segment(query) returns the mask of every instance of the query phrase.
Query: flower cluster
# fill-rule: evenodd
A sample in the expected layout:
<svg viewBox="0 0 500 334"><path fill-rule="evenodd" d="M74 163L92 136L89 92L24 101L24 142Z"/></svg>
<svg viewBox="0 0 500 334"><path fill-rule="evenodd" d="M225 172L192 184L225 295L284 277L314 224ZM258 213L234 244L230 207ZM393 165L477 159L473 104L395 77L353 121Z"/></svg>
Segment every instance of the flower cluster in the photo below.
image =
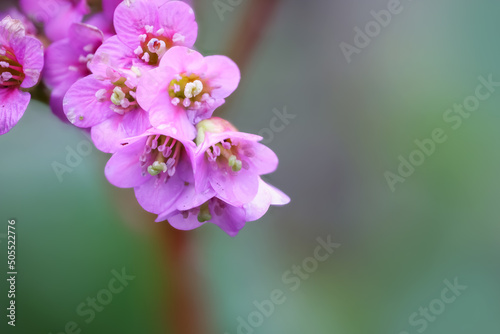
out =
<svg viewBox="0 0 500 334"><path fill-rule="evenodd" d="M177 229L190 230L209 222L218 226L231 236L235 236L247 222L254 221L263 216L271 205L284 205L290 201L285 194L262 180L261 176L276 171L278 159L274 152L260 143L261 137L239 132L231 123L212 115L238 87L240 80L239 67L226 56L204 56L193 48L199 32L193 9L185 1L147 0L103 1L103 12L82 18L89 12L85 0L61 0L63 5L43 19L46 36L54 42L45 51L44 83L51 89L51 108L58 117L78 127L89 130L94 144L100 151L113 154L105 169L107 180L117 187L134 189L138 201L145 210L158 215L157 222L166 220ZM3 94L10 94L12 114L19 116L14 109L25 109L30 97L18 88L28 88L37 82L42 66L41 43L33 37L26 36L20 22L9 18L0 27L8 32L1 34L2 42L0 86ZM31 18L40 13L40 1L21 0L22 8ZM37 60L28 45L39 50ZM18 119L6 123L14 124Z"/></svg>

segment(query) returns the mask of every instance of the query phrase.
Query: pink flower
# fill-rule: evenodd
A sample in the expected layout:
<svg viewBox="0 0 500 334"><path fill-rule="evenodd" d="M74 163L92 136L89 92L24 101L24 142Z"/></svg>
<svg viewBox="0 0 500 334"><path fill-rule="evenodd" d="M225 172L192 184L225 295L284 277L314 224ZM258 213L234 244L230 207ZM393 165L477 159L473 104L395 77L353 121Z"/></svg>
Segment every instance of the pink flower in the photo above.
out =
<svg viewBox="0 0 500 334"><path fill-rule="evenodd" d="M116 152L106 165L105 174L110 183L121 188L134 188L138 201L145 210L157 214L161 212L171 211L176 208L176 202L193 188L194 177L191 159L196 146L193 142L179 137L173 128L164 127L160 129L152 129L137 137L129 140L127 144Z"/></svg>
<svg viewBox="0 0 500 334"><path fill-rule="evenodd" d="M174 46L183 46L192 47L196 41L198 30L198 26L195 20L194 12L190 6L180 1L156 0L127 0L118 5L114 17L114 24L120 41L133 51L136 57L146 64L153 65L157 65L167 50Z"/></svg>
<svg viewBox="0 0 500 334"><path fill-rule="evenodd" d="M115 152L121 145L122 139L140 135L148 129L150 125L147 113L139 107L135 99L139 70L135 68L128 70L115 70L110 67L91 66L94 70L93 74L77 81L68 91L64 98L64 112L71 123L82 128L91 128L91 135L96 147L102 151L109 153Z"/></svg>
<svg viewBox="0 0 500 334"><path fill-rule="evenodd" d="M137 98L140 105L149 112L152 125L157 126L164 124L175 126L192 140L196 137L195 124L204 119L210 118L216 108L224 104L225 100L238 86L240 79L240 72L237 65L227 57L221 56L215 56L203 57L200 53L185 47L173 47L165 54L158 67L144 74L139 84Z"/></svg>
<svg viewBox="0 0 500 334"><path fill-rule="evenodd" d="M103 34L97 27L82 23L74 23L69 27L68 37L54 43L47 48L45 56L45 62L44 81L52 90L50 103L52 111L62 120L68 122L63 110L63 100L64 96L70 87L78 80L86 76L91 74L88 64L92 59L97 49L103 42Z"/></svg>
<svg viewBox="0 0 500 334"><path fill-rule="evenodd" d="M26 14L31 17L34 21L39 22L44 24L45 35L53 41L59 40L67 37L69 29L72 23L81 22L84 16L89 13L89 9L85 0L55 0L51 1L41 0L20 0L21 7Z"/></svg>
<svg viewBox="0 0 500 334"><path fill-rule="evenodd" d="M250 134L238 132L230 123L219 118L213 118L200 122L197 126L199 130L197 141L199 146L195 158L195 172L197 192L203 192L209 189L213 189L220 200L235 206L241 206L250 202L254 199L258 192L260 175L268 174L274 172L278 165L278 158L272 150L258 142L262 137Z"/></svg>
<svg viewBox="0 0 500 334"><path fill-rule="evenodd" d="M15 20L8 16L0 22L0 131L0 135L7 133L15 126L23 115L28 105L31 98L30 94L21 90L35 86L38 82L44 61L43 56L43 46L41 42L35 38L26 35L24 27L20 20Z"/></svg>
<svg viewBox="0 0 500 334"><path fill-rule="evenodd" d="M200 196L197 200L199 204L191 208L179 208L175 211L169 210L159 215L156 221L159 222L166 220L175 228L182 230L191 230L200 227L208 222L215 224L232 237L236 236L246 223L260 219L268 210L271 205L285 205L290 202L290 198L281 191L266 183L259 178L258 187L258 192L254 199L248 204L240 206L234 206L216 197L213 197L205 201ZM181 207L182 201L178 201L177 206ZM195 203L196 201L190 201L189 204Z"/></svg>

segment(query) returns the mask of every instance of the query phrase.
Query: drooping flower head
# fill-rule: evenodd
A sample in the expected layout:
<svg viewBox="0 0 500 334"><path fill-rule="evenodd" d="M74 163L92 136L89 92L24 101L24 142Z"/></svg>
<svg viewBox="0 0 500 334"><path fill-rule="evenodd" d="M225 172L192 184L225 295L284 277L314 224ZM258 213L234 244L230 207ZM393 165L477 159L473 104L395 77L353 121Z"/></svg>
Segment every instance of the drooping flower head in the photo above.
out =
<svg viewBox="0 0 500 334"><path fill-rule="evenodd" d="M67 37L69 27L76 22L81 22L84 16L90 12L86 0L58 0L54 1L38 0L20 0L21 7L26 14L32 18L36 22L44 23L44 30L47 37L53 41L56 41Z"/></svg>
<svg viewBox="0 0 500 334"><path fill-rule="evenodd" d="M43 46L41 42L32 36L27 36L22 22L8 16L0 22L0 135L4 134L11 130L17 123L25 112L31 98L30 94L21 90L31 88L37 84L42 70L44 61L43 56Z"/></svg>
<svg viewBox="0 0 500 334"><path fill-rule="evenodd" d="M64 100L64 111L67 118L72 124L82 128L90 128L93 141L97 148L108 153L113 153L120 147L123 139L140 135L151 127L147 113L136 103L136 91L138 76L142 73L137 68L117 70L92 62L90 66L94 73L78 81L68 90Z"/></svg>
<svg viewBox="0 0 500 334"><path fill-rule="evenodd" d="M188 137L192 139L196 138L196 130L194 124L211 117L215 109L223 104L226 98L236 90L240 80L240 72L238 66L228 58L223 56L213 56L203 57L200 53L185 47L173 47L163 57L158 68L148 71L141 80L138 89L138 102L150 115L150 120L153 126L164 124L175 125Z"/></svg>
<svg viewBox="0 0 500 334"><path fill-rule="evenodd" d="M104 38L103 34L97 27L82 23L74 23L69 27L68 37L54 43L49 46L46 51L45 58L46 67L44 73L44 81L52 89L50 105L53 112L64 121L68 121L63 110L63 100L64 96L70 87L78 80L86 76L91 74L87 64L92 60L97 49L102 43Z"/></svg>
<svg viewBox="0 0 500 334"><path fill-rule="evenodd" d="M137 199L144 209L155 214L172 210L176 207L177 200L182 197L188 189L193 188L194 180L192 162L192 158L195 147L194 143L179 136L175 128L164 127L149 130L140 136L128 140L127 145L119 149L111 158L105 167L105 173L110 183L121 188L134 188Z"/></svg>
<svg viewBox="0 0 500 334"><path fill-rule="evenodd" d="M220 199L235 206L239 206L251 202L258 192L260 176L274 172L278 165L278 158L272 150L259 143L262 137L237 131L237 129L227 121L219 118L212 118L201 122L197 125L198 131L197 143L198 149L195 159L196 184L198 191L204 191L208 188L212 188Z"/></svg>
<svg viewBox="0 0 500 334"><path fill-rule="evenodd" d="M164 54L173 46L181 46L192 47L196 40L198 32L198 26L195 20L194 12L190 6L185 3L179 1L157 0L128 0L121 3L116 9L114 17L114 23L118 38L123 43L134 52L135 56L145 64L154 66L158 65Z"/></svg>
<svg viewBox="0 0 500 334"><path fill-rule="evenodd" d="M202 226L207 223L212 223L218 226L230 236L232 237L236 236L246 223L258 220L266 213L271 205L285 205L290 202L290 198L282 192L259 178L258 185L258 192L255 197L250 203L240 206L234 206L224 201L217 197L213 197L204 201L203 197L198 196L197 200L201 203L191 208L184 209L180 208L174 211L169 210L159 215L156 221L159 222L166 220L175 228L182 230L191 230ZM191 204L196 203L192 201Z"/></svg>

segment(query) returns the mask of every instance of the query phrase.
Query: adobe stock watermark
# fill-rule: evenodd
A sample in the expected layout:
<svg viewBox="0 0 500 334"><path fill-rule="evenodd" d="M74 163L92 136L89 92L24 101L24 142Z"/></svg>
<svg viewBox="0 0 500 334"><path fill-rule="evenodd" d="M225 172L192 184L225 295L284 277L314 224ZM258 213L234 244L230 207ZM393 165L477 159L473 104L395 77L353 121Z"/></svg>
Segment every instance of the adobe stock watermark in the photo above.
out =
<svg viewBox="0 0 500 334"><path fill-rule="evenodd" d="M286 291L291 292L297 291L301 286L304 281L310 279L311 275L317 271L321 263L326 262L341 245L333 242L330 235L325 239L320 237L316 239L317 244L311 256L306 258L298 265L294 265L282 274L281 281L285 285L286 289L274 289L269 294L269 298L261 301L256 300L252 302L254 310L245 317L240 316L236 318L237 323L236 334L252 334L265 323L265 320L271 317L275 313L277 306L284 304L287 299L287 295ZM227 331L225 334L229 334Z"/></svg>
<svg viewBox="0 0 500 334"><path fill-rule="evenodd" d="M348 63L352 63L352 58L355 54L359 54L370 45L373 40L380 35L384 28L387 28L391 23L394 17L402 13L404 9L404 7L400 0L389 0L385 9L377 11L373 10L369 12L373 19L365 24L363 29L357 26L353 29L355 33L352 44L341 42L339 45L342 52ZM413 0L407 0L411 2Z"/></svg>
<svg viewBox="0 0 500 334"><path fill-rule="evenodd" d="M234 12L235 8L242 4L245 0L213 0L213 5L221 21L225 21L225 13L230 12Z"/></svg>
<svg viewBox="0 0 500 334"><path fill-rule="evenodd" d="M408 318L409 325L414 328L417 333L424 333L429 327L433 323L445 312L446 308L457 300L468 287L459 283L457 278L456 277L453 282L447 279L443 281L445 286L442 290L438 298L432 300L426 305L419 307L418 311L411 313ZM410 331L403 331L398 334L410 334Z"/></svg>
<svg viewBox="0 0 500 334"><path fill-rule="evenodd" d="M136 276L131 276L126 273L126 269L122 268L121 272L114 270L110 271L113 277L109 280L107 287L98 291L95 296L89 297L83 302L77 305L75 311L76 315L82 318L84 324L90 324L96 318L97 314L103 311L105 307L109 305L113 300L114 296L120 294L128 286L130 282L134 280ZM82 333L82 326L76 321L67 321L64 327L64 329L55 333L50 332L49 334L78 334Z"/></svg>
<svg viewBox="0 0 500 334"><path fill-rule="evenodd" d="M284 106L282 111L276 108L272 111L274 115L271 119L268 127L261 129L258 133L259 136L263 137L261 143L267 145L274 141L276 134L283 132L286 128L296 117L296 115L288 113L287 106Z"/></svg>
<svg viewBox="0 0 500 334"><path fill-rule="evenodd" d="M65 160L61 162L57 161L52 161L51 166L56 176L61 184L64 180L64 175L72 172L82 164L83 158L89 156L93 151L93 143L88 140L82 140L77 144L75 148L67 145L65 149L66 153Z"/></svg>
<svg viewBox="0 0 500 334"><path fill-rule="evenodd" d="M405 156L401 155L398 158L399 165L395 172L388 170L384 172L384 176L391 191L395 192L397 183L403 183L414 174L417 168L423 165L425 161L437 151L438 146L446 142L449 137L446 132L442 127L438 127L431 131L428 138L414 140L416 148ZM470 118L471 114L480 108L481 103L491 98L496 91L500 86L500 82L494 81L493 74L489 74L487 78L483 76L478 77L479 84L477 85L473 94L465 98L461 104L455 104L450 108L443 112L442 116L444 123L451 127L452 130L458 130L462 125L464 120Z"/></svg>

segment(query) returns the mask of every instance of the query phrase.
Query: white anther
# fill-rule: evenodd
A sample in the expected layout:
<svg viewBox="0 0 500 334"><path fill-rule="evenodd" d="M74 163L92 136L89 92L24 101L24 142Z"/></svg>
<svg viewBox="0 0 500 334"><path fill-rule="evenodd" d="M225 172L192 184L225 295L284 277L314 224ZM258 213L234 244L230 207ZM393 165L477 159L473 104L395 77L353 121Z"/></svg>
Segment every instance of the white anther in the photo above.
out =
<svg viewBox="0 0 500 334"><path fill-rule="evenodd" d="M122 102L125 97L125 94L120 87L115 87L112 94L111 99L112 103L118 106L121 106Z"/></svg>
<svg viewBox="0 0 500 334"><path fill-rule="evenodd" d="M142 55L144 52L141 46L137 47L134 51L134 54L138 56Z"/></svg>
<svg viewBox="0 0 500 334"><path fill-rule="evenodd" d="M101 102L105 100L106 99L105 95L107 92L107 90L105 89L101 89L96 92L95 96L99 102Z"/></svg>
<svg viewBox="0 0 500 334"><path fill-rule="evenodd" d="M186 84L184 94L187 98L193 98L200 94L203 90L203 83L199 80L195 80L197 81L191 82Z"/></svg>

